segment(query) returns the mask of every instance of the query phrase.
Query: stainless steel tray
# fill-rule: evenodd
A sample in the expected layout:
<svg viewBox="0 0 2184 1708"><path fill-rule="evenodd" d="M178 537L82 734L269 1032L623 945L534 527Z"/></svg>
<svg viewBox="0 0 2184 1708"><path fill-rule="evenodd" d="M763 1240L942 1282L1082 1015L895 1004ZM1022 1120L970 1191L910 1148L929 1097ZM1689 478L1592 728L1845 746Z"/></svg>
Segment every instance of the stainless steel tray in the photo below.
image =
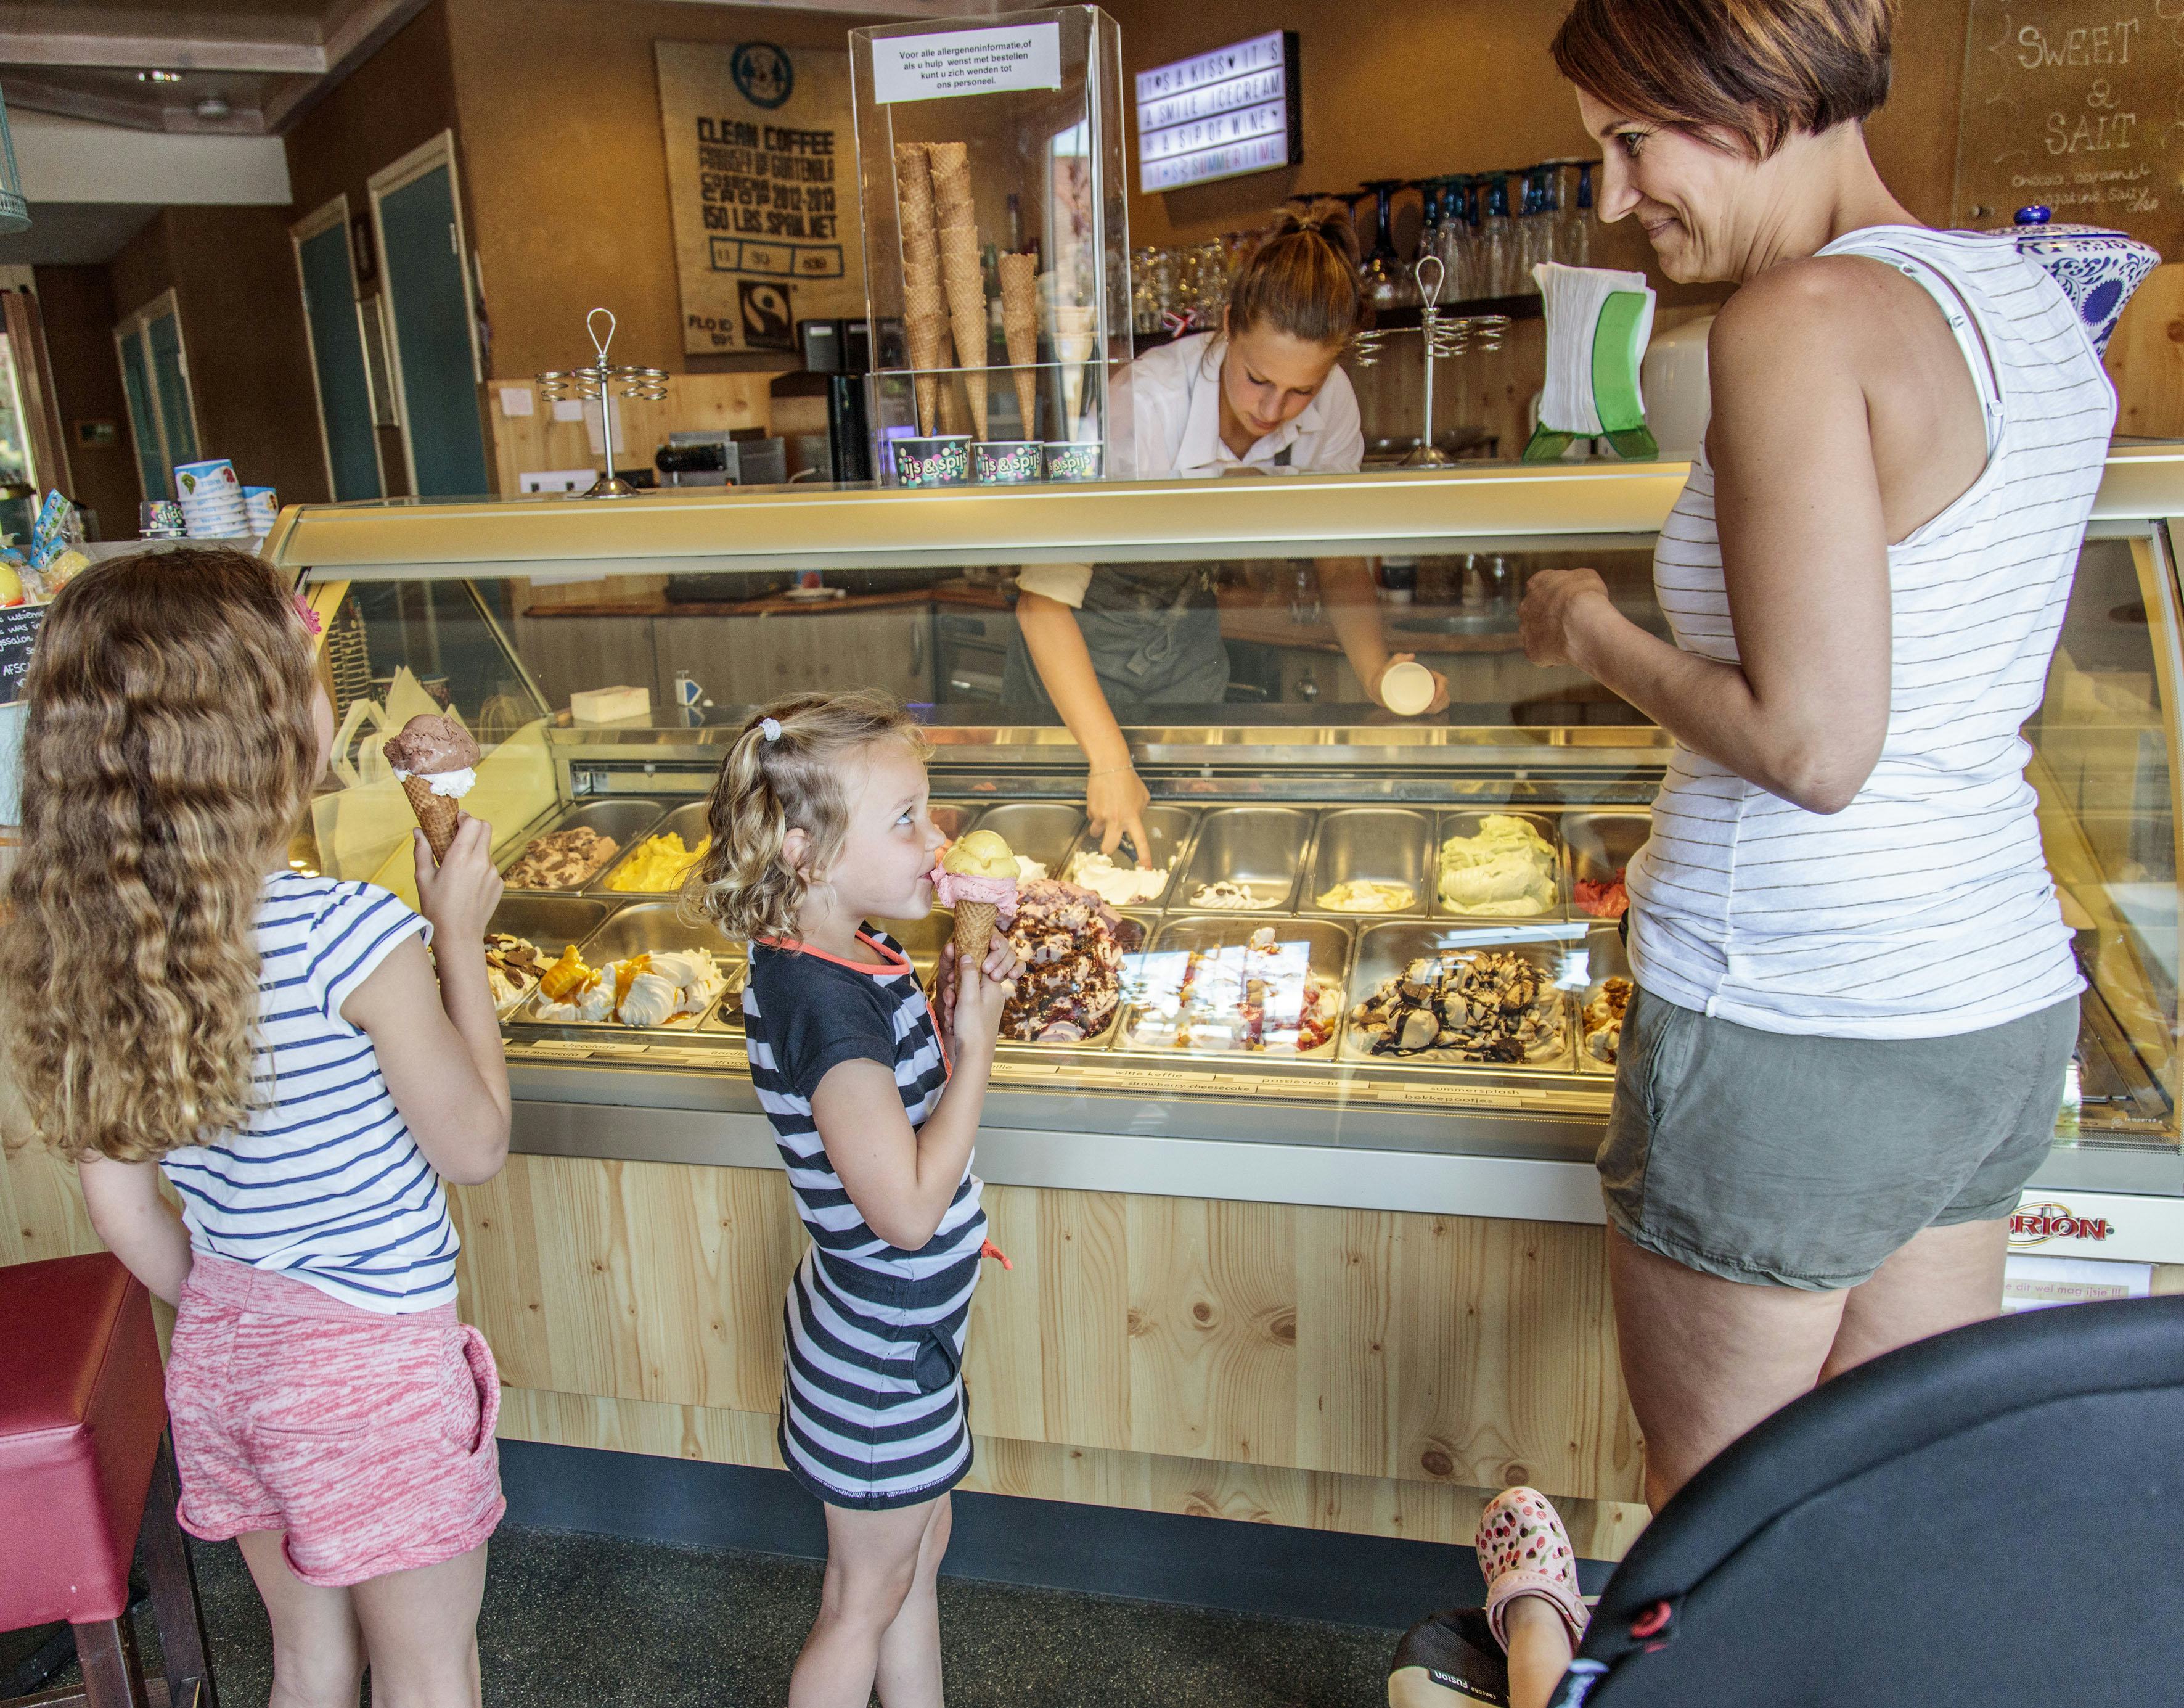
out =
<svg viewBox="0 0 2184 1708"><path fill-rule="evenodd" d="M1563 842L1568 856L1571 918L1591 918L1575 900L1577 880L1608 881L1628 865L1652 833L1651 816L1646 812L1573 811L1562 815Z"/></svg>
<svg viewBox="0 0 2184 1708"><path fill-rule="evenodd" d="M1006 840L1014 853L1041 862L1052 877L1061 877L1067 857L1086 821L1082 809L1072 804L1034 802L1011 804L990 807L977 820L975 828L995 832Z"/></svg>
<svg viewBox="0 0 2184 1708"><path fill-rule="evenodd" d="M600 925L609 911L607 904L567 893L513 890L506 892L488 924L488 933L505 933L529 941L549 963L558 958L571 943L579 943ZM536 993L535 987L501 1007L503 1015L526 1004Z"/></svg>
<svg viewBox="0 0 2184 1708"><path fill-rule="evenodd" d="M1435 918L1491 924L1563 918L1568 890L1566 863L1555 818L1546 814L1502 807L1479 811L1443 812L1439 816L1433 857L1431 916ZM1439 858L1440 847L1453 838L1475 836L1490 811L1494 815L1518 818L1531 825L1548 846L1554 862L1555 900L1536 913L1518 915L1470 913L1443 902L1439 890Z"/></svg>
<svg viewBox="0 0 2184 1708"><path fill-rule="evenodd" d="M1166 907L1175 892L1178 878L1186 861L1201 815L1197 808L1158 805L1146 807L1140 817L1151 846L1149 859L1145 851L1134 851L1129 841L1119 846L1113 857L1117 865L1133 871L1145 864L1168 869L1168 881L1158 894L1128 906L1152 909ZM1100 840L1086 825L1071 848L1068 861L1072 862L1081 854L1098 852ZM1068 862L1054 875L1065 876Z"/></svg>
<svg viewBox="0 0 2184 1708"><path fill-rule="evenodd" d="M1247 807L1211 810L1204 815L1188 866L1169 893L1175 907L1190 907L1190 897L1203 886L1223 880L1246 885L1257 899L1261 912L1284 912L1293 909L1315 816L1309 811L1284 807Z"/></svg>
<svg viewBox="0 0 2184 1708"><path fill-rule="evenodd" d="M932 802L928 810L936 826L951 842L972 828L985 809L982 805L952 802Z"/></svg>
<svg viewBox="0 0 2184 1708"><path fill-rule="evenodd" d="M1298 911L1356 920L1422 917L1426 912L1433 867L1435 818L1430 813L1403 808L1366 807L1329 810L1319 815L1311 870L1298 903ZM1412 889L1415 901L1410 908L1368 913L1323 907L1318 899L1338 885L1357 879L1404 884Z"/></svg>
<svg viewBox="0 0 2184 1708"><path fill-rule="evenodd" d="M1585 1046L1584 1007L1597 996L1609 977L1632 977L1625 946L1619 932L1613 924L1600 924L1588 932L1585 944L1585 986L1576 998L1577 1014L1574 1035L1577 1065L1583 1071L1611 1076L1616 1073L1616 1063L1596 1060Z"/></svg>
<svg viewBox="0 0 2184 1708"><path fill-rule="evenodd" d="M706 1025L722 1003L731 1002L739 991L744 970L744 947L706 924L684 921L675 901L655 901L634 903L613 912L578 946L582 959L594 968L640 952L702 949L712 952L729 980L726 990L705 1013L666 1027L639 1028L614 1023L540 1019L538 1012L543 998L536 993L515 1013L519 1023L585 1034L649 1039L686 1038L701 1030L721 1029Z"/></svg>
<svg viewBox="0 0 2184 1708"><path fill-rule="evenodd" d="M1301 988L1281 991L1271 1006L1290 1023L1257 1048L1232 1039L1219 1020L1195 1026L1191 1043L1177 1044L1173 1023L1149 1012L1160 994L1178 994L1192 953L1217 955L1214 974L1234 985L1240 1000L1242 979L1261 962L1240 952L1256 931L1271 927L1280 946L1301 948L1301 965L1285 968L1299 987L1306 973L1342 993L1352 941L1349 928L1332 921L1290 918L1271 920L1240 913L1169 918L1134 962L1119 1048L1220 1057L1251 1054L1272 1060L1320 1060L1334 1054L1343 1020L1340 1013L1326 1042L1309 1051L1295 1047ZM1209 976L1201 963L1200 980Z"/></svg>
<svg viewBox="0 0 2184 1708"><path fill-rule="evenodd" d="M653 800L617 799L595 801L575 807L514 851L503 868L513 866L533 841L546 834L577 828L588 828L618 844L617 855L589 881L596 883L656 823L666 809L663 802ZM511 885L510 893L573 896L586 890L589 884L552 888Z"/></svg>
<svg viewBox="0 0 2184 1708"><path fill-rule="evenodd" d="M587 895L619 899L677 894L675 890L627 891L609 888L616 874L627 862L644 839L679 834L686 847L694 850L708 834L706 816L709 802L699 799L677 807L649 828L645 838L635 839L582 892Z"/></svg>
<svg viewBox="0 0 2184 1708"><path fill-rule="evenodd" d="M1567 993L1555 985L1565 975L1568 957L1557 945L1531 943L1498 944L1483 940L1478 931L1446 924L1407 923L1372 927L1360 932L1352 961L1340 1052L1344 1061L1487 1067L1507 1072L1568 1070L1572 1067L1575 1019ZM1368 1035L1351 1022L1353 1012L1377 989L1417 959L1480 954L1509 952L1529 961L1538 968L1561 1019L1564 1041L1559 1052L1543 1059L1517 1063L1491 1062L1455 1049L1433 1049L1402 1054L1373 1054Z"/></svg>

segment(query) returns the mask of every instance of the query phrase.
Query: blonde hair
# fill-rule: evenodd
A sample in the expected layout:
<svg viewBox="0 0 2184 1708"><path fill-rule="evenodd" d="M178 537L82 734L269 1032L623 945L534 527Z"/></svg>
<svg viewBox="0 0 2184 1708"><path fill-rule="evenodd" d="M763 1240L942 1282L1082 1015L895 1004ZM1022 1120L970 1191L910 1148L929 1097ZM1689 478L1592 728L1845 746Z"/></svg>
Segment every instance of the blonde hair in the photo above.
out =
<svg viewBox="0 0 2184 1708"><path fill-rule="evenodd" d="M726 758L706 805L710 848L686 885L686 904L730 935L763 941L796 938L801 909L840 853L849 816L843 784L844 758L852 751L886 739L903 741L922 759L928 747L922 733L897 701L875 690L794 695L764 707L745 725ZM792 866L783 852L790 829L802 829L810 840L802 862Z"/></svg>
<svg viewBox="0 0 2184 1708"><path fill-rule="evenodd" d="M1263 325L1306 343L1346 348L1362 325L1364 306L1356 228L1349 208L1338 200L1323 198L1301 209L1286 206L1256 238L1232 275L1225 327L1233 337Z"/></svg>
<svg viewBox="0 0 2184 1708"><path fill-rule="evenodd" d="M86 572L61 591L46 617L25 685L28 709L22 761L22 846L8 885L8 916L0 929L0 1018L31 1132L66 1155L142 1163L243 1123L254 1104L252 1036L260 1010L255 924L263 883L299 818L316 772L312 662L289 591L269 565L229 550L187 549L119 558Z"/></svg>

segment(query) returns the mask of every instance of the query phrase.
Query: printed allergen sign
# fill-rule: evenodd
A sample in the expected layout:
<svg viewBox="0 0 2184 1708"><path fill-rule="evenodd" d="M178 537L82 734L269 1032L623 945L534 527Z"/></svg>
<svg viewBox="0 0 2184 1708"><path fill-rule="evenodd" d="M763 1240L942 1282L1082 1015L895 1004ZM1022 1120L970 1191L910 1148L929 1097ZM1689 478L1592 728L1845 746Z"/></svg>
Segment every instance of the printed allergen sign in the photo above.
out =
<svg viewBox="0 0 2184 1708"><path fill-rule="evenodd" d="M655 51L688 354L794 349L796 321L859 314L863 309L861 237L846 53L782 48L763 42L724 44L658 42Z"/></svg>
<svg viewBox="0 0 2184 1708"><path fill-rule="evenodd" d="M882 104L1020 90L1050 90L1061 87L1060 25L1050 22L1019 26L970 29L872 38L874 100Z"/></svg>
<svg viewBox="0 0 2184 1708"><path fill-rule="evenodd" d="M2184 54L2172 0L1975 0L1970 11L1953 222L1975 227L2008 226L2019 209L2035 204L2049 207L2055 222L2114 226L2173 255L2184 242Z"/></svg>

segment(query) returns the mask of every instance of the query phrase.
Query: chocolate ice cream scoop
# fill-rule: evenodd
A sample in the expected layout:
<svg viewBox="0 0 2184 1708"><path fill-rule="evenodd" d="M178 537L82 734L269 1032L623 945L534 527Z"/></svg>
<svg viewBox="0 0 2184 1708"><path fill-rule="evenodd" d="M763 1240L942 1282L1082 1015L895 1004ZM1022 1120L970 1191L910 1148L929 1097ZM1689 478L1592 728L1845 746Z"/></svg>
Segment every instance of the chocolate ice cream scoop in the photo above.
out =
<svg viewBox="0 0 2184 1708"><path fill-rule="evenodd" d="M481 751L473 735L455 719L442 715L421 714L410 719L399 734L383 743L382 752L396 771L413 775L432 775L476 767L481 758Z"/></svg>

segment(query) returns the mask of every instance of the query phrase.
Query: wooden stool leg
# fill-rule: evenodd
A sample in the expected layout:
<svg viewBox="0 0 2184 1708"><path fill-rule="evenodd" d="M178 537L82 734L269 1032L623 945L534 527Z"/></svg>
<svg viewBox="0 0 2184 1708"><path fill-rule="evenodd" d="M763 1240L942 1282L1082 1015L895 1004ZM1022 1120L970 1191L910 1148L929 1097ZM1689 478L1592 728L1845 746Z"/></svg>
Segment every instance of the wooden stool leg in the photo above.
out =
<svg viewBox="0 0 2184 1708"><path fill-rule="evenodd" d="M152 1610L162 1652L168 1699L173 1708L217 1708L213 1677L204 1651L202 1613L193 1568L176 1516L179 1490L170 1436L163 1434L149 1488L141 1535L141 1550L148 1578Z"/></svg>
<svg viewBox="0 0 2184 1708"><path fill-rule="evenodd" d="M78 1655L83 1673L86 1708L148 1708L148 1698L131 1623L125 1611L120 1619L74 1624Z"/></svg>

